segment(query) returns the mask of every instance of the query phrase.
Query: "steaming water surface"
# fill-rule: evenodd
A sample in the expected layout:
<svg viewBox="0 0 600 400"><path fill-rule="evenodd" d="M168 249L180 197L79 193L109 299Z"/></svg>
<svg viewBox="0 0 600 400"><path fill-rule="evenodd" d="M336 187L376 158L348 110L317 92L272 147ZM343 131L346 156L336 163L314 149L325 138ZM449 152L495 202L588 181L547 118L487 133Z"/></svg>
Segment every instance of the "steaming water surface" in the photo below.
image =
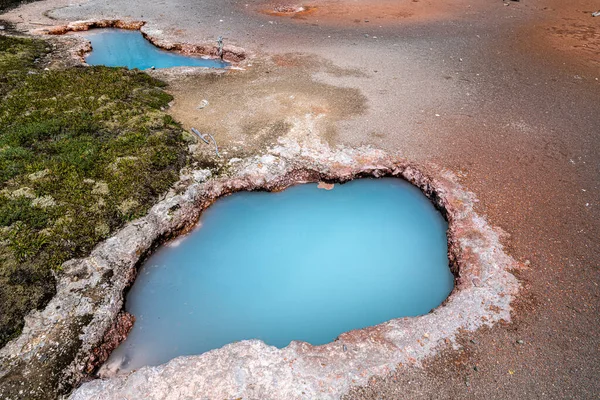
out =
<svg viewBox="0 0 600 400"><path fill-rule="evenodd" d="M224 68L230 64L217 60L186 56L171 52L158 48L145 39L139 31L132 31L116 29L95 29L81 34L91 42L93 50L86 58L86 62L90 65L103 65L113 67L123 67L145 69L153 67L158 68L166 68L184 66L193 66L217 68Z"/></svg>
<svg viewBox="0 0 600 400"><path fill-rule="evenodd" d="M198 228L186 236L161 247L147 260L126 299L126 309L137 318L129 337L111 356L110 364L121 364L123 370L135 369L145 365L158 365L180 355L199 354L239 340L257 338L277 347L284 347L292 340L303 340L315 345L330 342L343 332L380 323L394 318L424 314L439 305L453 289L453 277L448 268L446 222L432 204L416 187L399 179L387 178L377 180L363 179L340 185L329 191L318 189L316 184L299 185L278 193L250 192L238 193L219 200L203 213Z"/></svg>

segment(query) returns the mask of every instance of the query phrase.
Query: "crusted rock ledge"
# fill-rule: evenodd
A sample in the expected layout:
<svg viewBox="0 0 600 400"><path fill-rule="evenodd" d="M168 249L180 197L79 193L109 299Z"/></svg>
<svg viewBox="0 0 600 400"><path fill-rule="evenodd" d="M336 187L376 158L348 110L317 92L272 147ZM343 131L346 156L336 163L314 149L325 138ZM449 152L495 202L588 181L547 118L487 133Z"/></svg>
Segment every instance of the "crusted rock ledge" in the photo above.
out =
<svg viewBox="0 0 600 400"><path fill-rule="evenodd" d="M448 239L451 267L456 277L455 289L444 303L429 314L419 317L395 319L373 327L344 333L334 342L320 346L295 341L282 350L255 340L237 342L198 356L179 357L159 367L146 367L128 374L85 383L71 395L73 399L172 398L238 398L291 399L338 398L353 386L365 384L370 376L387 374L400 363L418 364L446 343L453 343L459 330L471 330L503 320L510 320L510 303L518 291L517 279L508 271L518 266L516 262L504 252L499 240L501 234L473 211L475 197L460 186L452 174L434 167L422 168L377 150L340 148L335 151L324 145L304 147L293 141L282 140L266 154L231 163L231 171L227 177L212 178L198 171L182 178L179 192L172 191L144 217L132 222L111 238L97 246L88 258L66 262L58 281L57 294L43 311L35 312L28 316L22 335L0 350L0 398L44 398L67 392L89 378L85 369L105 356L122 338L126 329L119 324L125 290L133 280L139 263L156 245L192 226L199 219L200 212L221 196L243 190L280 190L294 184L312 181L342 182L365 176L392 176L404 179L419 187L441 211L449 222Z"/></svg>
<svg viewBox="0 0 600 400"><path fill-rule="evenodd" d="M38 29L34 29L32 33L55 35L62 35L71 32L80 32L98 28L116 28L130 30L140 30L143 36L155 46L166 50L175 51L184 55L197 56L205 56L214 58L218 57L218 47L212 43L202 43L196 44L172 42L164 38L161 30L150 28L145 21L113 19L102 19L100 20L91 20L70 22L66 25L61 25ZM223 47L223 59L228 62L239 63L247 58L246 52L243 48L228 44ZM87 52L91 51L91 46L88 45L78 50L77 54L81 57Z"/></svg>

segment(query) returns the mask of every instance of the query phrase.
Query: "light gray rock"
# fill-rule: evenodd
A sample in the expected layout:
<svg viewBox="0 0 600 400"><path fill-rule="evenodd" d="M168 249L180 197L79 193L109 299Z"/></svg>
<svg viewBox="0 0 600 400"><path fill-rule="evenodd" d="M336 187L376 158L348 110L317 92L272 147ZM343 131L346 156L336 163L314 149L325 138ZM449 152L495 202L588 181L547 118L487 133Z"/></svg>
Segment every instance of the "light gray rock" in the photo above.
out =
<svg viewBox="0 0 600 400"><path fill-rule="evenodd" d="M212 172L211 171L207 169L202 169L204 170L197 170L192 172L192 174L193 178L196 183L200 183L204 182L212 176Z"/></svg>

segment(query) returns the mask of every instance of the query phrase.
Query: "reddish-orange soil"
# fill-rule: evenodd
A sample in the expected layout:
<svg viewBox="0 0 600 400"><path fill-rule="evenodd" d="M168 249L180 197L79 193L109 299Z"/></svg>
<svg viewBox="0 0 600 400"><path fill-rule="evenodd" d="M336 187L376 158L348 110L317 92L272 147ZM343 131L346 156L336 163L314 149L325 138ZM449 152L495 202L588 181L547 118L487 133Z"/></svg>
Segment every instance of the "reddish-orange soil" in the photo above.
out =
<svg viewBox="0 0 600 400"><path fill-rule="evenodd" d="M345 0L314 0L306 3L279 3L269 2L258 5L257 10L262 13L273 16L291 19L300 22L317 22L321 24L335 26L369 24L388 25L421 21L441 20L456 17L470 13L472 6L480 8L485 5L473 3L466 0L456 0L444 2L432 0L371 0L367 1Z"/></svg>
<svg viewBox="0 0 600 400"><path fill-rule="evenodd" d="M566 58L571 62L574 58L579 59L582 63L595 68L600 67L600 17L592 17L592 13L600 10L600 2L595 0L574 0L568 1L550 0L546 2L538 2L539 22L523 27L521 33L523 40L534 46L540 45L543 51L554 51L562 59Z"/></svg>

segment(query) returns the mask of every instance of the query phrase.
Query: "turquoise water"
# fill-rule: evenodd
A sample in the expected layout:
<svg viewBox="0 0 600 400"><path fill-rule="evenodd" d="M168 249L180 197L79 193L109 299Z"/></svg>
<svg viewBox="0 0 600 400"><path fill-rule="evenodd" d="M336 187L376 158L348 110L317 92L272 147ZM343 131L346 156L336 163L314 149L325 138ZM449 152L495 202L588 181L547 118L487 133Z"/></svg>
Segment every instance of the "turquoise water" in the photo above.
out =
<svg viewBox="0 0 600 400"><path fill-rule="evenodd" d="M82 35L91 42L93 50L86 58L86 63L90 65L103 65L113 67L126 67L131 69L136 68L143 70L153 67L158 68L166 68L182 66L193 66L217 68L224 68L230 64L220 60L208 59L186 56L160 49L153 45L143 37L139 31L132 31L116 29L95 29L87 32Z"/></svg>
<svg viewBox="0 0 600 400"><path fill-rule="evenodd" d="M128 371L146 365L158 365L180 355L199 354L235 341L257 338L277 347L284 347L292 340L301 340L316 345L330 342L343 332L380 323L394 318L424 314L439 305L453 289L453 276L449 271L447 253L446 222L432 204L416 187L400 179L386 178L377 180L363 179L340 185L329 191L317 188L316 184L298 185L279 193L243 192L220 199L203 213L197 228L189 234L158 249L142 267L126 299L126 310L136 316L137 320L128 338L111 356L110 363Z"/></svg>

